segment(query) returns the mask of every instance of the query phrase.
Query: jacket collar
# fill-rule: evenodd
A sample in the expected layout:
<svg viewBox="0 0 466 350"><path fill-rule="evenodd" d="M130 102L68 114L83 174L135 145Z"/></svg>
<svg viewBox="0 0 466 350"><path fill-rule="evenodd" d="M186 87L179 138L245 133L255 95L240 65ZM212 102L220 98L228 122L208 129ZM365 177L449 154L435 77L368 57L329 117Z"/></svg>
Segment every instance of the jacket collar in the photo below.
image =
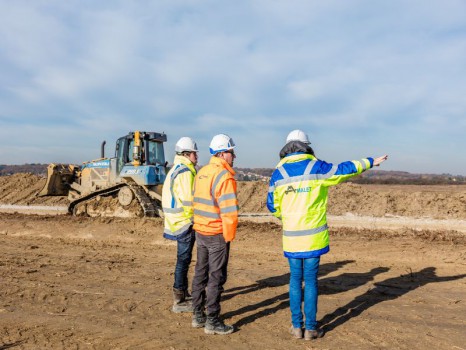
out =
<svg viewBox="0 0 466 350"><path fill-rule="evenodd" d="M175 155L174 162L174 166L179 165L177 164L182 164L188 167L193 174L196 174L196 170L193 163L187 158L181 155Z"/></svg>
<svg viewBox="0 0 466 350"><path fill-rule="evenodd" d="M282 160L278 163L277 168L282 166L283 164L288 163L292 163L297 162L308 159L310 160L314 160L318 159L310 154L298 152L299 153L293 153L288 155L281 159Z"/></svg>
<svg viewBox="0 0 466 350"><path fill-rule="evenodd" d="M220 166L226 169L234 176L235 174L235 172L231 166L223 159L218 157L212 156L209 162L209 164Z"/></svg>

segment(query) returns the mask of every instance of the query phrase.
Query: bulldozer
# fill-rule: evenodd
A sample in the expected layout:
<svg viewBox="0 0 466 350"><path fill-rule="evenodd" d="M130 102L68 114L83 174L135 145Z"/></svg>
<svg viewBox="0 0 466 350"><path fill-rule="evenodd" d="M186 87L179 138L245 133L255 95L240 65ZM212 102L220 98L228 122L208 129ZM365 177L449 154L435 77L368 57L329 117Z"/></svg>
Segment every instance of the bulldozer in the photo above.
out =
<svg viewBox="0 0 466 350"><path fill-rule="evenodd" d="M69 201L68 212L73 215L106 216L132 216L163 217L163 212L161 208L161 200L162 186L168 170L165 159L163 143L167 141L167 136L163 133L135 131L117 139L115 149L115 157L105 158L105 140L101 146L101 158L84 163L80 166L51 163L48 167L46 183L37 196L68 196Z"/></svg>

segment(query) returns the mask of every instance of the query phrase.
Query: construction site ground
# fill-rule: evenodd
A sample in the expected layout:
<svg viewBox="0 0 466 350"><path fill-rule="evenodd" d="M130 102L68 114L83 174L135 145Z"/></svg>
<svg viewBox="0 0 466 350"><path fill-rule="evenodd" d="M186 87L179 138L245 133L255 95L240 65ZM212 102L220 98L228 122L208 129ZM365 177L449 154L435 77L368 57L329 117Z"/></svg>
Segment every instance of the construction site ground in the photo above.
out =
<svg viewBox="0 0 466 350"><path fill-rule="evenodd" d="M191 315L171 313L173 274L177 244L162 238L163 220L156 218L95 218L41 213L46 215L27 214L27 210L0 210L0 243L2 247L0 263L0 349L350 349L466 349L466 235L463 224L466 219L466 186L373 186L346 184L331 189L329 202L331 251L322 257L319 278L319 301L318 320L327 332L322 339L308 341L292 339L288 332L290 321L288 290L289 269L281 248L281 228L279 223L252 215L266 212L265 203L268 186L265 182L239 183L240 211L251 216L240 220L236 240L232 243L228 278L222 300L222 313L226 322L234 325L237 331L227 336L205 335L202 329L191 329ZM67 201L64 197L39 198L35 196L45 180L29 174L0 177L0 204L34 208L38 206L66 206Z"/></svg>

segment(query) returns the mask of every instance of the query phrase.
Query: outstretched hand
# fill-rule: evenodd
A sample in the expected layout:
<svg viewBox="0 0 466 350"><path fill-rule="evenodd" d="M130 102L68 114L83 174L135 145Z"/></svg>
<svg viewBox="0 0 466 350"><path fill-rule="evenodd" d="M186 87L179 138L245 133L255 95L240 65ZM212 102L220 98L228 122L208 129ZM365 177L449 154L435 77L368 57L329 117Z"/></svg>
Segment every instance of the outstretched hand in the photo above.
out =
<svg viewBox="0 0 466 350"><path fill-rule="evenodd" d="M378 166L388 158L388 155L383 155L385 156L382 156L375 158L373 162L373 166Z"/></svg>

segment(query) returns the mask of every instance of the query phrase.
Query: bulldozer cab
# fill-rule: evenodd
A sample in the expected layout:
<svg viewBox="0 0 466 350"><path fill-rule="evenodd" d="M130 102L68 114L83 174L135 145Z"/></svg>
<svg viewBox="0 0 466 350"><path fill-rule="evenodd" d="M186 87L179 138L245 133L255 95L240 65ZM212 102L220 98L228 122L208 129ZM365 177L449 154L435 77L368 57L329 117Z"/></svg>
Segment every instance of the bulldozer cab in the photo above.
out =
<svg viewBox="0 0 466 350"><path fill-rule="evenodd" d="M119 175L124 165L154 165L165 166L165 160L163 143L166 142L167 138L165 134L163 134L152 132L130 132L129 134L118 139L116 143L115 154L117 161L117 172ZM139 138L137 137L139 133Z"/></svg>

